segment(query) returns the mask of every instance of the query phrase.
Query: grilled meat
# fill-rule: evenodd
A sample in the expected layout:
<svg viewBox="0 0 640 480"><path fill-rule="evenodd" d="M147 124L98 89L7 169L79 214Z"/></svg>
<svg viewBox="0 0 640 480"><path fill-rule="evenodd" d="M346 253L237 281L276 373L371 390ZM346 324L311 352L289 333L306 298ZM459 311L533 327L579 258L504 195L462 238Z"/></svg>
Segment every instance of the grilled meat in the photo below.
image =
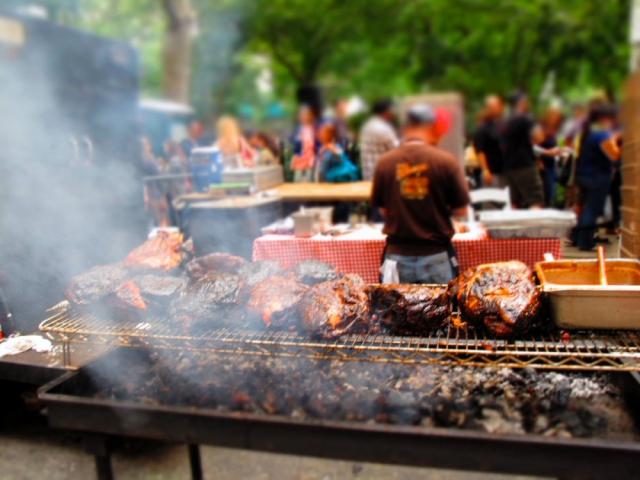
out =
<svg viewBox="0 0 640 480"><path fill-rule="evenodd" d="M119 264L97 266L88 271L73 277L65 293L66 298L73 303L77 305L86 305L97 302L114 293L118 286L126 280L128 275L128 270Z"/></svg>
<svg viewBox="0 0 640 480"><path fill-rule="evenodd" d="M296 310L301 297L308 288L307 286L300 282L291 274L284 274L267 278L249 287L249 296L247 300L248 315L258 315L262 320L266 327L277 328L286 328L295 325Z"/></svg>
<svg viewBox="0 0 640 480"><path fill-rule="evenodd" d="M248 263L240 269L238 273L242 279L243 282L246 287L250 287L265 280L270 277L284 274L284 270L280 267L278 263L273 261L260 261ZM250 295L250 292L245 292L246 297Z"/></svg>
<svg viewBox="0 0 640 480"><path fill-rule="evenodd" d="M195 280L199 279L211 274L219 274L224 273L237 274L242 268L247 266L248 262L244 258L224 253L212 253L207 255L195 258L186 265L186 269L189 277Z"/></svg>
<svg viewBox="0 0 640 480"><path fill-rule="evenodd" d="M334 267L326 263L313 260L307 260L299 263L295 268L295 273L298 279L303 283L310 286L327 281L336 280L340 276L336 271Z"/></svg>
<svg viewBox="0 0 640 480"><path fill-rule="evenodd" d="M335 338L345 334L374 332L377 326L371 323L368 298L362 279L356 275L346 275L342 279L325 282L315 285L305 292L298 306L298 311L302 326L311 336L325 338Z"/></svg>
<svg viewBox="0 0 640 480"><path fill-rule="evenodd" d="M172 301L168 311L171 318L181 323L186 333L204 329L231 326L241 326L242 311L238 301L241 282L237 275L229 274L221 274L215 277L209 276L204 280L194 282L181 292L179 296Z"/></svg>
<svg viewBox="0 0 640 480"><path fill-rule="evenodd" d="M142 268L156 270L170 271L181 265L183 253L181 248L184 236L180 233L159 232L156 237L150 239L129 253L124 262L125 266L129 267Z"/></svg>
<svg viewBox="0 0 640 480"><path fill-rule="evenodd" d="M186 281L184 278L168 276L154 275L149 274L134 277L133 279L125 282L119 286L115 292L116 301L120 303L123 308L127 307L142 310L146 310L149 306L153 309L158 309L167 305L171 299L178 295L181 290L186 287Z"/></svg>
<svg viewBox="0 0 640 480"><path fill-rule="evenodd" d="M461 312L463 319L472 325L483 328L496 337L504 338L526 333L532 326L541 312L541 298L532 278L532 271L522 262L513 261L500 263L482 265L466 271L450 283L450 293Z"/></svg>
<svg viewBox="0 0 640 480"><path fill-rule="evenodd" d="M450 315L451 311L448 293L446 287L418 285L390 285L372 285L368 287L369 296L372 313L378 318L383 329L391 335L404 335L427 336L442 325Z"/></svg>

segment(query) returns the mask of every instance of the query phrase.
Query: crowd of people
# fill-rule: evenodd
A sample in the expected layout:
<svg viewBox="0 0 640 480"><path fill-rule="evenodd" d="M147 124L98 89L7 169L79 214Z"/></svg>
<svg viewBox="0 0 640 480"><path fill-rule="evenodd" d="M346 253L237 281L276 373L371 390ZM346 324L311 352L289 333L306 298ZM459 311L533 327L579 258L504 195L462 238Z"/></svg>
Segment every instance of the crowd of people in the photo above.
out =
<svg viewBox="0 0 640 480"><path fill-rule="evenodd" d="M603 101L594 101L587 105L575 105L568 119L559 107L551 107L537 118L533 114L529 98L522 92L509 98L509 113L501 96L492 94L487 97L465 154L465 167L472 188L491 187L509 187L513 206L517 208L573 208L579 213L579 223L572 240L580 249L591 250L599 239L595 234L598 219L604 210L607 197L611 195L613 216L610 227L615 230L619 224L620 188L620 138L615 107ZM328 112L320 112L309 105L301 105L292 135L288 138L260 131L244 133L237 120L229 116L220 117L215 126L215 136L206 135L202 122L195 121L190 124L187 138L179 142L166 141L160 155L155 155L149 141L143 138L144 175L185 174L182 183L171 182L171 188L154 186L145 192L145 200L157 217L156 223L168 223L167 198L191 190L189 158L193 147L216 146L226 169L284 163L294 182L347 182L359 180L373 180L381 156L402 147L402 132L412 124L409 115L400 127L393 100L381 99L372 104L370 115L355 133L350 127L347 104L344 100L337 101ZM445 109L435 109L425 104L420 115L423 122L430 126L429 143L436 148L451 125L451 116Z"/></svg>
<svg viewBox="0 0 640 480"><path fill-rule="evenodd" d="M621 141L616 108L603 100L594 100L588 105L575 105L571 117L566 120L562 109L555 107L549 108L537 119L532 115L530 101L525 94L516 94L510 99L511 113L506 117L503 99L495 94L487 97L471 144L467 153L467 162L478 186L509 187L514 206L520 208L540 208L544 207L573 208L579 213L579 222L571 241L582 250L592 250L599 239L595 234L598 219L604 212L607 197L611 196L612 216L609 228L616 231L620 221L620 176Z"/></svg>

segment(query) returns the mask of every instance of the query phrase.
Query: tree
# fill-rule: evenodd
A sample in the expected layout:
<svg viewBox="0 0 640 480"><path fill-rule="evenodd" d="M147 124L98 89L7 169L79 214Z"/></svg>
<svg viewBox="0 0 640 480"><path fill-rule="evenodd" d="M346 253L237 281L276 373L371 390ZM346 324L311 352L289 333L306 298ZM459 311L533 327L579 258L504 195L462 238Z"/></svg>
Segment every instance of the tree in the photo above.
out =
<svg viewBox="0 0 640 480"><path fill-rule="evenodd" d="M162 82L164 95L168 98L183 103L189 103L190 99L192 48L192 40L195 33L196 15L189 0L162 0L161 4L166 17L166 23L163 46L163 78Z"/></svg>

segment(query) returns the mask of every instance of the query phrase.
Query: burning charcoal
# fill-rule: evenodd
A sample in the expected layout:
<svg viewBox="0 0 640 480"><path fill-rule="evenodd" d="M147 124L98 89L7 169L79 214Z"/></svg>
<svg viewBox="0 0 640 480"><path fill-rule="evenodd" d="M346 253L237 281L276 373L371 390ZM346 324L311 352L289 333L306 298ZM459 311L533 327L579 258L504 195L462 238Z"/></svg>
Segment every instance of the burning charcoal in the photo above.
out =
<svg viewBox="0 0 640 480"><path fill-rule="evenodd" d="M299 304L299 313L303 328L313 337L333 338L352 333L366 333L373 332L377 326L371 324L368 305L368 297L365 291L362 279L355 275L347 275L339 280L321 283L310 288L303 296Z"/></svg>
<svg viewBox="0 0 640 480"><path fill-rule="evenodd" d="M368 291L372 310L380 320L382 325L391 335L406 335L427 336L442 325L451 313L447 288L421 285L370 285Z"/></svg>
<svg viewBox="0 0 640 480"><path fill-rule="evenodd" d="M87 305L102 300L109 295L113 294L117 287L125 281L129 274L126 268L122 265L118 264L95 267L86 272L73 277L65 293L67 299L73 303L79 305Z"/></svg>
<svg viewBox="0 0 640 480"><path fill-rule="evenodd" d="M294 270L295 274L299 281L309 286L312 286L322 282L335 280L340 277L334 267L326 263L314 260L306 260L297 264Z"/></svg>
<svg viewBox="0 0 640 480"><path fill-rule="evenodd" d="M242 269L246 267L248 263L244 258L228 254L220 253L212 253L207 255L195 258L186 265L186 270L190 278L194 280L198 280L209 275L217 275L225 273L230 274L238 274Z"/></svg>

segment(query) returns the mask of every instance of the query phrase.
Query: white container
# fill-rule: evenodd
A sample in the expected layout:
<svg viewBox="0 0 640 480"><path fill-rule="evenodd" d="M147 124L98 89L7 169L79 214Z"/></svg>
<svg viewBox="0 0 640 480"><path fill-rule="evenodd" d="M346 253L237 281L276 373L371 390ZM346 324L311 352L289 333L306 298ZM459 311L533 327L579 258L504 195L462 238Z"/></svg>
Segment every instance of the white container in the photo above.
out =
<svg viewBox="0 0 640 480"><path fill-rule="evenodd" d="M574 212L551 209L542 209L538 210L492 210L479 212L479 220L486 228L492 238L561 238L567 236L577 222L577 218Z"/></svg>
<svg viewBox="0 0 640 480"><path fill-rule="evenodd" d="M251 185L254 191L263 191L284 183L283 168L281 165L268 165L249 168L225 169L222 176L223 183L246 183Z"/></svg>

